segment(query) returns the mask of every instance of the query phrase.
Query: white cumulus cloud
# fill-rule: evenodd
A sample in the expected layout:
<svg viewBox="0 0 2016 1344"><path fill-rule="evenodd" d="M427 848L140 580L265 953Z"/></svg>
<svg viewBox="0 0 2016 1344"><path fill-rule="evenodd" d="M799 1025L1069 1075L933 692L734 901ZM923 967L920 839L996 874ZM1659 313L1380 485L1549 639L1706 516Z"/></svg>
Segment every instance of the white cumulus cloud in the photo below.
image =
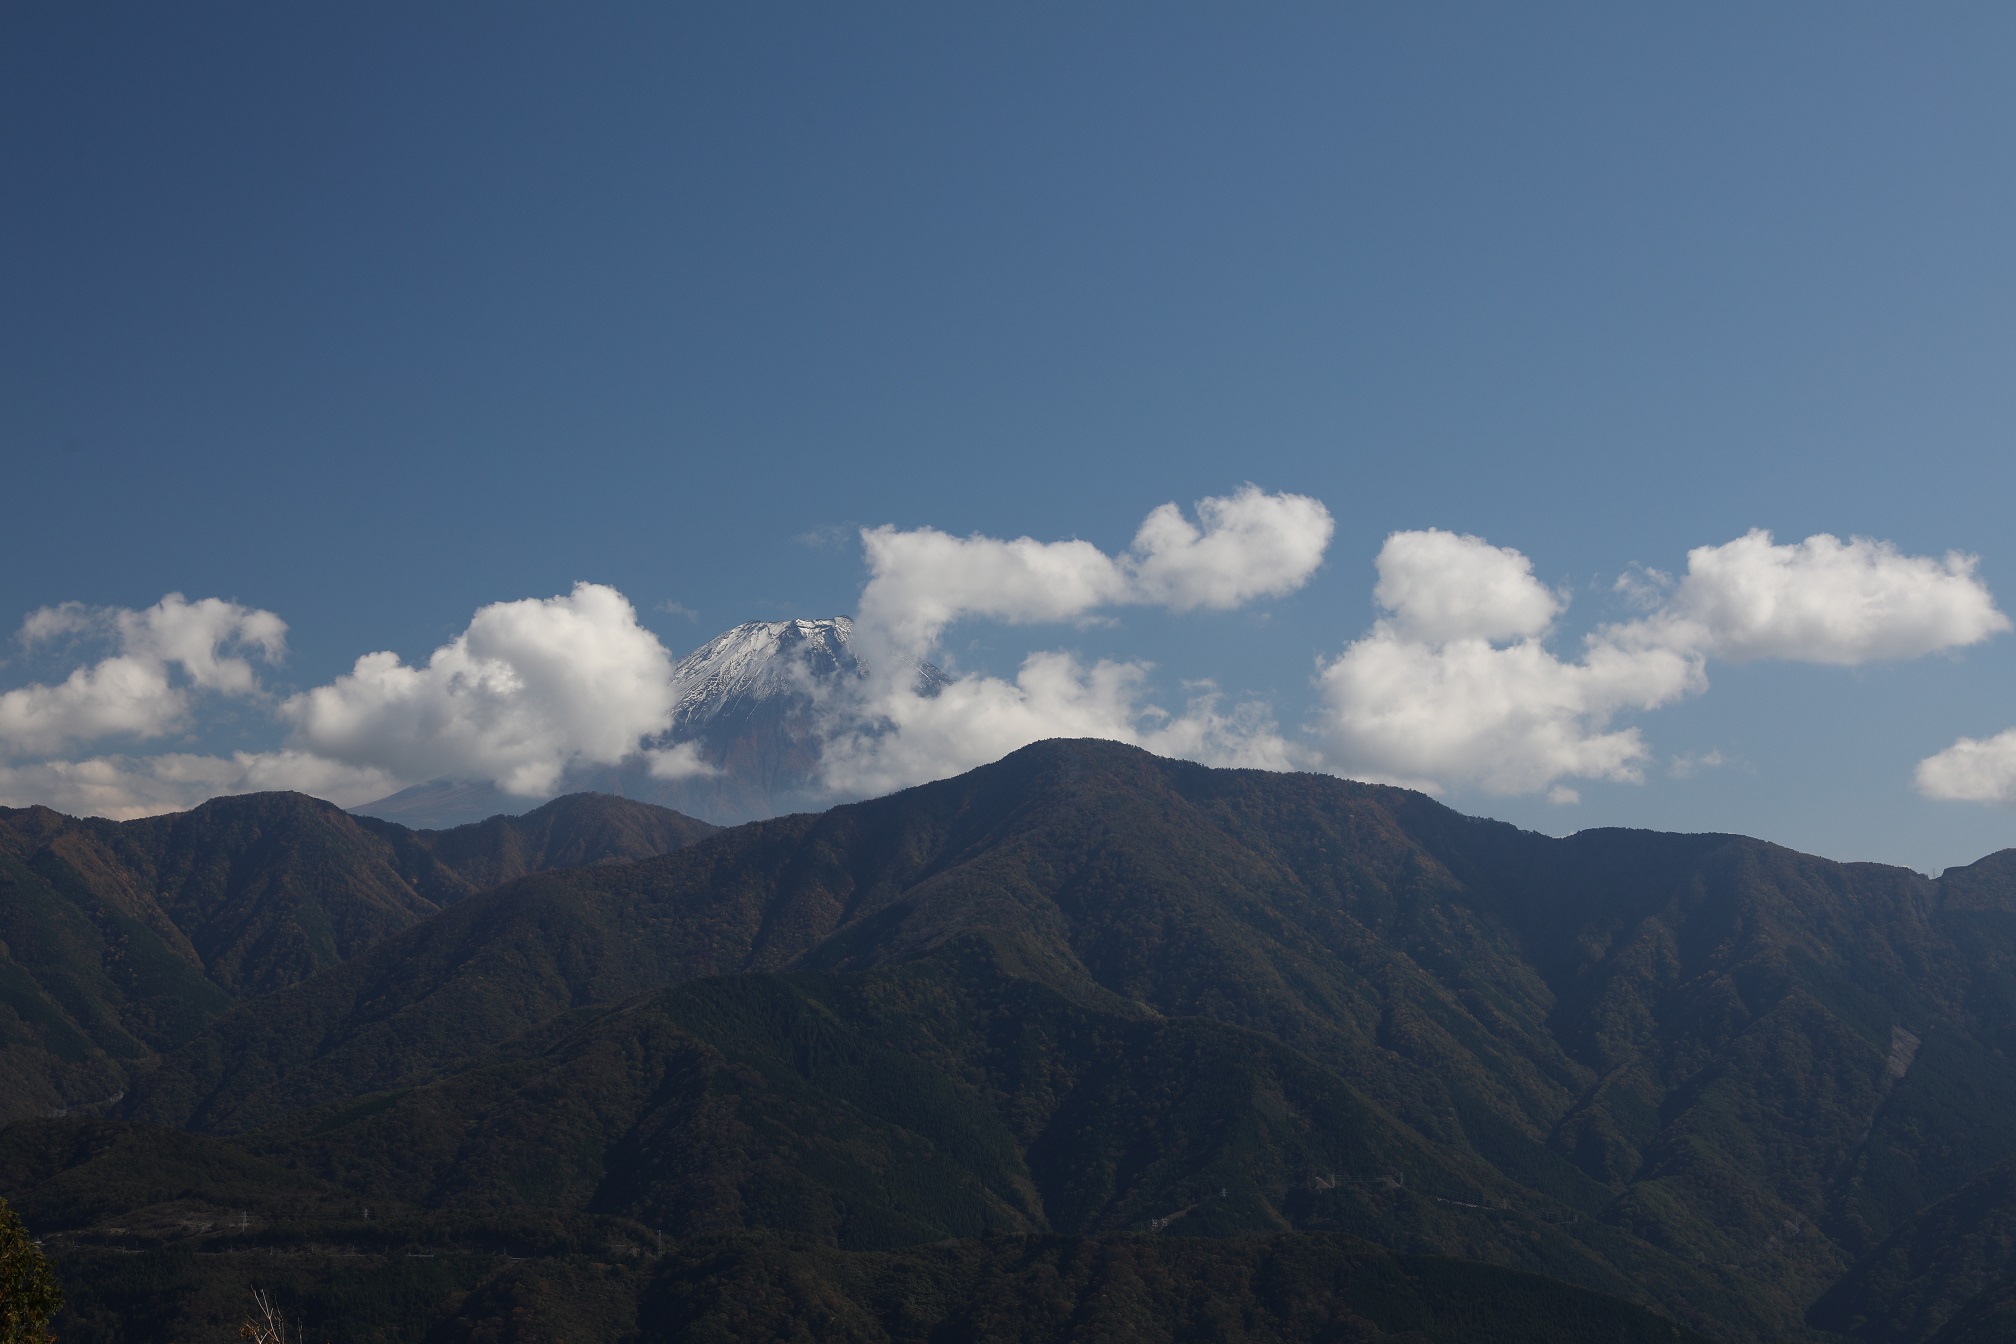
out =
<svg viewBox="0 0 2016 1344"><path fill-rule="evenodd" d="M1196 608L1229 609L1259 598L1285 595L1303 585L1319 566L1335 529L1330 513L1319 500L1294 494L1268 494L1249 484L1231 496L1206 498L1196 506L1197 522L1185 518L1174 502L1161 505L1146 517L1121 565L1131 578L1131 600L1160 604L1181 612Z"/></svg>
<svg viewBox="0 0 2016 1344"><path fill-rule="evenodd" d="M290 748L331 762L383 771L408 782L443 776L490 779L514 794L536 796L553 791L570 763L614 764L639 750L640 740L667 727L676 698L671 658L655 636L638 624L634 607L613 588L581 582L566 596L495 603L476 612L467 629L417 667L386 651L367 654L335 682L289 698L279 712L293 727Z"/></svg>
<svg viewBox="0 0 2016 1344"><path fill-rule="evenodd" d="M1327 762L1341 773L1435 790L1467 783L1495 793L1539 793L1564 776L1636 780L1649 751L1637 728L1612 729L1613 716L1627 708L1649 709L1700 688L1701 659L1672 649L1618 640L1611 631L1591 636L1580 661L1563 660L1544 645L1562 601L1534 577L1527 557L1474 536L1428 531L1394 533L1378 553L1376 597L1387 614L1318 674L1323 710L1318 720Z"/></svg>
<svg viewBox="0 0 2016 1344"><path fill-rule="evenodd" d="M158 737L174 729L186 717L188 696L170 682L169 669L164 665L118 656L76 669L62 683L24 686L0 695L0 742L11 756L59 750L67 744L113 736Z"/></svg>
<svg viewBox="0 0 2016 1344"><path fill-rule="evenodd" d="M1987 739L1960 738L1954 744L1920 762L1915 771L1915 785L1923 795L1937 800L1994 803L2016 803L2016 729L2009 729Z"/></svg>
<svg viewBox="0 0 2016 1344"><path fill-rule="evenodd" d="M286 625L273 613L214 598L191 601L173 592L148 609L91 608L73 602L36 611L25 620L17 638L30 648L67 636L108 638L119 651L94 663L76 668L62 682L32 684L0 693L0 754L17 757L58 751L70 745L119 736L158 738L188 724L192 689L235 695L255 694L260 687L249 657L270 663L284 656Z"/></svg>
<svg viewBox="0 0 2016 1344"><path fill-rule="evenodd" d="M1379 555L1375 596L1385 614L1318 673L1323 708L1316 725L1330 769L1432 789L1474 785L1490 792L1574 794L1557 782L1565 778L1639 780L1650 752L1638 727L1615 723L1626 711L1647 711L1705 690L1710 659L1776 659L1842 665L1917 656L1976 643L2010 627L1966 555L1907 556L1886 542L1818 535L1794 545L1776 545L1767 531L1692 550L1682 578L1628 576L1618 584L1651 611L1636 620L1603 626L1585 636L1578 658L1563 658L1546 646L1565 600L1538 582L1525 555L1474 537L1433 530L1390 535Z"/></svg>
<svg viewBox="0 0 2016 1344"><path fill-rule="evenodd" d="M0 766L0 801L15 804L39 803L67 813L125 819L187 809L215 796L267 790L297 790L349 807L396 791L400 783L378 769L348 766L300 752L279 751L223 756L167 752L149 756L110 755L77 760L52 760Z"/></svg>
<svg viewBox="0 0 2016 1344"><path fill-rule="evenodd" d="M1379 577L1373 594L1399 635L1431 646L1458 639L1506 640L1539 637L1548 631L1565 602L1534 578L1530 559L1512 548L1496 547L1478 537L1431 529L1390 534L1375 561Z"/></svg>
<svg viewBox="0 0 2016 1344"><path fill-rule="evenodd" d="M930 695L893 687L869 700L839 704L822 748L821 767L826 786L841 795L870 795L956 774L1048 737L1085 737L1127 742L1155 752L1217 765L1293 769L1297 753L1278 733L1262 705L1243 704L1222 712L1217 695L1206 688L1176 714L1145 702L1148 664L1103 660L1087 665L1067 652L1030 653L1012 680L980 675L959 678Z"/></svg>
<svg viewBox="0 0 2016 1344"><path fill-rule="evenodd" d="M1775 659L1850 666L1878 660L1907 659L1974 644L2011 627L1976 573L1978 558L1952 551L1941 557L1904 555L1888 542L1819 534L1795 544L1775 544L1769 531L1755 530L1723 545L1695 548L1666 610L1652 622L1660 639L1732 661Z"/></svg>
<svg viewBox="0 0 2016 1344"><path fill-rule="evenodd" d="M930 528L903 531L887 526L863 530L861 538L870 576L856 610L857 637L899 653L917 655L931 650L946 627L962 617L990 618L1016 624L1074 619L1098 607L1120 601L1128 591L1126 578L1116 561L1085 541L1040 542L1026 536L1007 541L981 536L958 537Z"/></svg>
<svg viewBox="0 0 2016 1344"><path fill-rule="evenodd" d="M654 776L674 778L710 770L688 743L646 750L643 740L667 727L676 695L670 657L619 592L586 582L565 596L493 604L476 612L466 630L414 667L389 652L367 653L348 673L272 707L292 735L279 750L212 755L182 752L26 761L0 767L0 799L117 818L185 808L220 794L291 788L352 806L441 775L488 780L529 797L553 791L570 763L613 764L642 751ZM192 689L251 695L259 688L246 654L272 659L283 653L285 628L271 613L173 595L146 611L98 611L70 604L37 612L25 624L22 639L33 644L81 634L112 638L121 652L75 671L63 683L24 687L0 696L0 737L17 757L120 733L153 738L189 724Z"/></svg>
<svg viewBox="0 0 2016 1344"><path fill-rule="evenodd" d="M1569 598L1540 580L1527 556L1479 537L1432 529L1392 533L1377 554L1376 619L1317 672L1318 707L1304 734L1284 737L1265 703L1229 703L1206 682L1158 704L1148 663L1030 651L1011 676L970 674L942 683L915 675L961 619L1021 624L1100 621L1127 605L1219 611L1298 590L1320 567L1335 525L1319 500L1247 487L1184 510L1167 503L1149 512L1125 550L1110 554L1083 540L1002 539L880 526L860 533L868 573L853 631L869 677L812 683L823 779L836 795L861 796L956 773L1046 737L1097 736L1215 765L1321 769L1437 790L1464 787L1577 801L1573 780L1640 780L1652 756L1635 716L1704 691L1713 661L1771 659L1846 666L1963 648L2010 629L1968 555L1909 556L1885 541L1819 535L1781 545L1763 530L1691 551L1678 578L1645 569L1618 582L1638 606L1634 618L1597 627L1568 647L1558 628ZM711 772L695 745L664 742L679 692L672 658L615 589L583 582L562 596L490 604L422 663L371 652L335 680L280 700L262 687L260 668L285 656L287 627L275 614L220 599L169 595L149 609L49 606L27 617L17 639L32 654L71 640L91 646L67 675L0 692L0 799L121 817L186 807L220 793L292 787L351 806L430 778L484 779L528 798L554 792L574 765L612 765L640 756L659 779ZM2016 803L2016 730L1981 740L1966 738L1919 764L1916 786L1930 797ZM275 717L276 750L132 755L132 744L193 729L201 705L222 695L247 699ZM1717 762L1714 754L1672 762L1676 776Z"/></svg>
<svg viewBox="0 0 2016 1344"><path fill-rule="evenodd" d="M1005 541L980 535L960 537L929 528L905 530L887 526L863 530L861 537L870 576L856 611L857 635L871 648L910 659L927 655L948 626L961 618L986 618L1011 623L1057 622L1082 618L1105 606L1152 603L1183 612L1201 607L1224 609L1298 589L1316 571L1335 526L1320 501L1292 494L1268 494L1249 484L1232 495L1199 500L1194 523L1173 502L1159 506L1146 517L1128 551L1115 557L1082 540L1041 542L1027 536Z"/></svg>
<svg viewBox="0 0 2016 1344"><path fill-rule="evenodd" d="M863 684L838 686L824 698L821 770L828 787L843 795L878 792L952 774L1047 737L1106 737L1209 763L1287 768L1296 756L1262 705L1243 704L1226 711L1207 687L1177 713L1147 701L1148 664L1130 661L1084 662L1060 650L1030 653L1012 680L973 674L936 689L921 689L909 669L933 655L946 628L964 617L1024 623L1082 620L1112 605L1153 604L1176 610L1223 609L1296 590L1316 571L1335 526L1319 500L1246 486L1231 495L1198 501L1194 521L1172 503L1151 511L1126 552L1114 557L1083 541L1008 540L883 527L861 533L870 576L857 607L856 642L873 673Z"/></svg>

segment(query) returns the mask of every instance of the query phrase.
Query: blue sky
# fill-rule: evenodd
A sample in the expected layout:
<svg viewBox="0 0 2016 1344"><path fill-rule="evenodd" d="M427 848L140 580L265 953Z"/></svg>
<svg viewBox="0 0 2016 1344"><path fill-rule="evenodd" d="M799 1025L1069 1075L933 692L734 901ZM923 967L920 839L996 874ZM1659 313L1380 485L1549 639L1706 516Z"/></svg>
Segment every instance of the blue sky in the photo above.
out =
<svg viewBox="0 0 2016 1344"><path fill-rule="evenodd" d="M1542 586L1569 594L1548 646L1571 659L1586 632L1637 613L1611 585L1635 564L1682 575L1689 551L1767 528L1783 544L1821 533L1887 540L1902 556L1978 555L1976 577L2005 609L2016 599L2010 430L2016 423L2016 182L2016 16L2005 10L1795 6L998 7L575 7L103 7L23 4L0 20L0 438L10 501L0 539L0 620L65 603L144 610L172 591L275 613L287 623L285 660L256 663L257 697L195 685L173 733L8 749L24 761L275 750L303 729L271 708L382 649L419 664L486 605L609 585L674 655L737 621L854 611L867 581L859 527L1083 540L1119 556L1151 508L1260 489L1320 499L1335 524L1320 569L1225 611L1125 604L1046 623L961 616L937 647L962 669L1008 679L1031 650L1155 663L1147 697L1176 708L1199 678L1266 706L1291 742L1323 703L1312 677L1373 625L1375 560L1390 533L1439 528L1519 550ZM1570 778L1578 803L1443 780L1452 804L1558 833L1599 824L1747 831L1831 855L1943 867L2016 841L2008 805L1927 798L1912 785L1918 761L2016 725L2015 636L1988 633L1927 652L1838 665L1779 658L1711 660L1704 688L1604 721L1642 736L1641 779ZM56 685L96 652L72 639L7 645L0 689Z"/></svg>

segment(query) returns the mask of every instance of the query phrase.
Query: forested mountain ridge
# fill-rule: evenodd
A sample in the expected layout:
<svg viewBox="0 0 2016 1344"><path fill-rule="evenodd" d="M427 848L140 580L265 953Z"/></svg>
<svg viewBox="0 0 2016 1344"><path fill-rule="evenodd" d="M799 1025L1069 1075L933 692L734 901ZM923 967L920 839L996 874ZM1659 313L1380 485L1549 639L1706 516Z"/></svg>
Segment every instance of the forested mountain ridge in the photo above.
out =
<svg viewBox="0 0 2016 1344"><path fill-rule="evenodd" d="M704 836L715 828L661 808L588 794L558 799L533 813L444 832L421 832L352 817L329 804L300 794L270 793L215 800L189 812L126 822L70 818L44 808L0 809L0 1091L0 1119L105 1102L158 1052L182 1043L234 1001L297 982L411 926L481 888L550 866L654 855Z"/></svg>
<svg viewBox="0 0 2016 1344"><path fill-rule="evenodd" d="M540 870L454 902L331 966L209 1019L135 1083L123 1117L220 1136L228 1151L439 1226L643 1227L678 1244L780 1233L862 1256L955 1237L1351 1235L1400 1251L1483 1259L1640 1300L1724 1340L1821 1339L1807 1311L1921 1215L2016 1154L2016 852L1932 878L1880 865L1835 863L1739 836L1600 830L1556 840L1458 814L1417 793L1323 777L1207 769L1104 742L1048 742L962 776L826 812L752 823L636 863ZM1992 1285L1859 1335L1896 1344L1993 1316ZM407 842L409 865L458 853L438 840Z"/></svg>
<svg viewBox="0 0 2016 1344"><path fill-rule="evenodd" d="M1282 1041L1428 1143L1663 1257L1675 1291L1698 1299L1704 1275L1756 1314L1746 1331L1796 1327L1807 1305L1903 1219L2015 1150L2016 1079L2004 1051L2016 892L2005 855L1935 880L1879 865L1834 863L1742 837L1597 830L1559 841L1458 815L1417 793L1320 777L1205 769L1104 742L1043 743L967 775L860 804L736 828L691 848L621 869L542 873L465 902L324 974L229 1013L143 1084L129 1115L228 1133L279 1125L292 1113L453 1076L559 1015L702 977L794 970L863 975L978 938L1005 972L1113 1019L1208 1019Z"/></svg>

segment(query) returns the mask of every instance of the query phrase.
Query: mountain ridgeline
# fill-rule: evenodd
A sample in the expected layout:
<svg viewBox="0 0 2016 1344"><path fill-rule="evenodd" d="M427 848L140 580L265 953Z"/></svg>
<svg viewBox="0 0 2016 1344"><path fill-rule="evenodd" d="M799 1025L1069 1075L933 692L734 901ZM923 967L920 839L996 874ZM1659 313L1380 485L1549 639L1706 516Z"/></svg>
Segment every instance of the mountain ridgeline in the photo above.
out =
<svg viewBox="0 0 2016 1344"><path fill-rule="evenodd" d="M306 980L486 887L550 867L635 859L662 853L712 833L713 826L654 806L593 795L566 797L530 813L441 832L425 832L351 815L304 794L272 793L214 800L189 812L125 822L67 818L44 808L0 809L0 1120L105 1105L163 1052L182 1045L236 1001Z"/></svg>
<svg viewBox="0 0 2016 1344"><path fill-rule="evenodd" d="M2016 1217L2016 851L1932 879L1880 865L1834 863L1742 837L1597 830L1560 841L1458 814L1416 793L1324 777L1207 769L1106 742L1044 742L965 775L874 800L685 839L599 799L612 849L506 819L432 835L350 818L356 900L307 902L354 935L281 957L263 950L252 899L160 897L122 905L75 859L73 887L36 877L92 928L161 927L144 985L100 932L97 999L135 1044L100 1065L127 1095L92 1118L28 1119L0 1132L0 1181L74 1282L70 1339L128 1340L192 1332L260 1273L360 1339L957 1338L1053 1338L1532 1339L1979 1340L2011 1319ZM51 836L108 827L36 814ZM240 911L211 927L189 910Z"/></svg>

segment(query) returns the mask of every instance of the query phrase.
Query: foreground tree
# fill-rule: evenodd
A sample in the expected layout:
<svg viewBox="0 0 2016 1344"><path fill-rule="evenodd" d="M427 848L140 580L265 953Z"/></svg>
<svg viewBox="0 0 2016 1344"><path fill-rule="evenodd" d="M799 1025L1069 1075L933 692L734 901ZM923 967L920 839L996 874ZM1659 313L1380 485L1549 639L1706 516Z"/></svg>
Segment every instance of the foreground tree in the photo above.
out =
<svg viewBox="0 0 2016 1344"><path fill-rule="evenodd" d="M285 1317L264 1292L254 1288L252 1294L256 1308L256 1315L248 1316L239 1329L239 1337L254 1344L288 1344L289 1337ZM299 1338L298 1329L294 1338Z"/></svg>
<svg viewBox="0 0 2016 1344"><path fill-rule="evenodd" d="M61 1292L42 1252L4 1199L0 1199L0 1344L45 1344L54 1338L47 1330L48 1322L63 1305Z"/></svg>

